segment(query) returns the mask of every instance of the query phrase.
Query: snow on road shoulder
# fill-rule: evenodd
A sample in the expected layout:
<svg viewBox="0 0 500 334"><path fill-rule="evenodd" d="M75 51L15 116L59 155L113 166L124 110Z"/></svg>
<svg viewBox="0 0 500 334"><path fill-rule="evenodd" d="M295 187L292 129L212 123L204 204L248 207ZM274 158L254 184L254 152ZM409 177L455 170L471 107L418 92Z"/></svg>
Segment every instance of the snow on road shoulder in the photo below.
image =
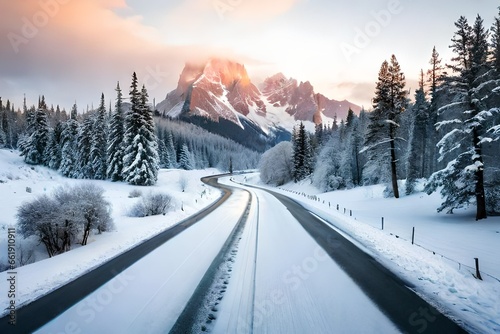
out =
<svg viewBox="0 0 500 334"><path fill-rule="evenodd" d="M475 222L469 211L465 211L453 216L436 213L436 208L439 204L439 197L419 194L394 200L382 198L383 186L365 187L322 194L316 189L309 185L288 184L280 189L270 188L293 198L300 202L307 208L340 230L383 264L411 284L416 292L450 317L463 324L469 331L489 333L500 331L500 321L498 317L500 313L500 281L483 274L483 281L475 279L471 273L472 269L440 256L443 252L449 258L462 260L473 266L473 258L478 255L484 259L484 270L496 276L500 267L500 239L500 218L490 218L483 222ZM258 180L258 175L236 175L235 180L256 184L263 186ZM426 248L436 250L437 256L430 251L411 244L411 229L416 226L416 241L424 243ZM380 229L382 215L386 220L385 230ZM301 193L311 194L311 199ZM339 202L339 212L335 209ZM350 210L354 211L350 218ZM346 213L342 210L347 207Z"/></svg>
<svg viewBox="0 0 500 334"><path fill-rule="evenodd" d="M7 227L15 227L17 209L23 202L32 200L42 194L49 194L55 189L61 186L71 186L83 183L91 182L105 189L104 198L112 204L112 216L115 226L114 231L91 235L86 246L73 245L71 251L49 259L44 248L31 239L24 241L20 234L16 234L16 243L23 243L29 246L35 246L35 263L16 268L17 276L16 307L20 306L34 300L81 275L111 258L168 228L214 202L220 195L220 191L205 185L199 180L203 176L219 173L216 169L194 171L172 170L160 170L157 185L150 187L140 187L118 182L81 180L68 179L47 168L26 165L16 152L0 150L0 233L0 263L7 263ZM128 217L129 210L140 198L128 198L132 190L138 190L144 195L150 192L169 194L173 199L173 209L165 215L141 218ZM0 291L8 291L6 284L6 270L0 274ZM1 315L5 315L9 300L3 297L0 301Z"/></svg>

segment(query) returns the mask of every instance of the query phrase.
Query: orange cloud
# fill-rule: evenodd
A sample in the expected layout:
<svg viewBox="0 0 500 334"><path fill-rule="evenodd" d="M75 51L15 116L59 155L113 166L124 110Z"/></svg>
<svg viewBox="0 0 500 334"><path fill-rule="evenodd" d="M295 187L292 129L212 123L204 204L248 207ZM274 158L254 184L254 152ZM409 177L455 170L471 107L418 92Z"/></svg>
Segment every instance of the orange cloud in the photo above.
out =
<svg viewBox="0 0 500 334"><path fill-rule="evenodd" d="M0 11L3 17L0 21L0 74L3 95L22 101L23 92L30 99L36 101L38 94L45 94L49 100L52 95L55 101L69 107L75 100L84 105L98 100L101 90L112 100L116 81L120 81L125 89L128 85L132 71L136 71L149 88L151 97L163 98L169 90L174 88L185 61L193 61L219 55L239 59L230 43L217 43L221 36L233 29L227 25L227 21L221 20L214 6L220 1L233 7L226 13L236 25L239 18L251 20L266 19L287 11L299 0L280 0L269 2L260 0L187 0L166 15L166 27L152 27L139 15L124 16L123 13L134 13L125 0L24 0L19 1L0 1Z"/></svg>
<svg viewBox="0 0 500 334"><path fill-rule="evenodd" d="M0 22L0 76L3 80L3 94L12 98L16 95L17 99L24 93L33 100L40 94L58 97L65 94L66 101L59 100L54 103L63 103L67 106L73 101L77 100L85 104L97 100L101 91L111 92L107 95L111 98L118 79L127 88L132 71L138 72L139 78L158 91L152 93L162 97L175 85L187 52L198 53L190 48L173 48L161 44L161 37L155 29L144 24L142 17L138 16L121 17L114 10L127 8L125 0L24 0L22 1L0 1L0 12L8 14Z"/></svg>

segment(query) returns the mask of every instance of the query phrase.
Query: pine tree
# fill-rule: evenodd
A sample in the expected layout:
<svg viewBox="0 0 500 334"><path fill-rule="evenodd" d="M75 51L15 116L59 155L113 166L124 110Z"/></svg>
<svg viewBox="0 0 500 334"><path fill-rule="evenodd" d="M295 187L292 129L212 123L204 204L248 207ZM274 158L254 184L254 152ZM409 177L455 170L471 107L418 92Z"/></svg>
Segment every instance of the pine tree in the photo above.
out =
<svg viewBox="0 0 500 334"><path fill-rule="evenodd" d="M1 106L0 108L0 119L2 120L0 128L0 148L4 148L8 146L7 141L6 133L4 127L4 122L3 120L7 118L7 111L2 110Z"/></svg>
<svg viewBox="0 0 500 334"><path fill-rule="evenodd" d="M64 123L63 129L61 135L61 162L59 168L59 170L63 176L76 178L80 174L78 161L79 157L78 148L79 124L76 119L77 115L77 107L76 102L72 108L71 114L71 118Z"/></svg>
<svg viewBox="0 0 500 334"><path fill-rule="evenodd" d="M455 54L451 59L453 63L446 65L455 72L460 74L463 78L467 77L466 72L470 70L471 61L470 57L470 53L472 41L472 28L465 17L461 16L455 24L455 26L457 29L452 40L452 45L450 46Z"/></svg>
<svg viewBox="0 0 500 334"><path fill-rule="evenodd" d="M176 153L172 134L168 133L165 140L166 151L168 156L167 159L166 168L171 169L176 167L177 165Z"/></svg>
<svg viewBox="0 0 500 334"><path fill-rule="evenodd" d="M23 156L26 163L35 165L40 164L46 164L47 160L44 153L49 140L49 129L46 112L47 108L44 97L43 95L39 102L38 110L32 112L29 116L27 130L20 144L21 157Z"/></svg>
<svg viewBox="0 0 500 334"><path fill-rule="evenodd" d="M77 147L78 153L78 165L76 169L78 173L75 177L85 179L89 179L93 178L94 173L93 172L91 156L92 141L93 133L94 119L93 115L87 115L85 119L84 119L78 135Z"/></svg>
<svg viewBox="0 0 500 334"><path fill-rule="evenodd" d="M186 170L192 170L193 168L192 163L191 154L188 148L187 144L184 143L181 148L179 158L179 168Z"/></svg>
<svg viewBox="0 0 500 334"><path fill-rule="evenodd" d="M428 113L428 122L426 131L427 135L427 154L424 158L427 162L427 167L424 171L424 176L428 177L437 170L437 162L438 156L436 148L436 145L439 140L435 125L438 121L438 108L437 103L438 88L443 84L443 73L444 67L441 65L442 61L435 47L432 50L431 58L429 62L431 66L427 73L428 77L428 81L430 88L429 95L430 93L430 101Z"/></svg>
<svg viewBox="0 0 500 334"><path fill-rule="evenodd" d="M492 66L496 71L498 76L499 74L500 76L500 6L499 9L499 13L494 19L493 25L491 29L491 58Z"/></svg>
<svg viewBox="0 0 500 334"><path fill-rule="evenodd" d="M368 151L370 155L369 163L371 166L370 174L377 173L377 170L384 170L389 165L393 193L395 198L399 198L399 192L397 184L397 168L396 147L395 142L399 119L400 114L405 110L406 103L405 79L395 56L392 55L390 63L384 61L379 72L378 81L376 85L376 95L374 99L374 109L370 118L370 123L363 151Z"/></svg>
<svg viewBox="0 0 500 334"><path fill-rule="evenodd" d="M116 89L117 95L115 106L115 110L112 116L110 126L110 131L108 140L109 144L107 150L108 163L107 164L107 176L113 181L122 181L123 177L122 173L123 167L124 145L124 119L122 101L122 93L118 82Z"/></svg>
<svg viewBox="0 0 500 334"><path fill-rule="evenodd" d="M160 132L157 137L158 152L159 158L159 162L160 168L167 168L168 160L169 160L168 155L168 153L166 147L165 142Z"/></svg>
<svg viewBox="0 0 500 334"><path fill-rule="evenodd" d="M341 174L345 181L346 186L350 187L362 184L361 183L361 176L360 153L359 153L362 143L362 138L363 134L360 131L359 119L350 108L346 119L344 134L345 139L342 140L342 147L340 168Z"/></svg>
<svg viewBox="0 0 500 334"><path fill-rule="evenodd" d="M139 92L138 87L137 77L134 71L130 92L131 111L127 114L125 121L125 151L123 169L125 180L131 184L138 185L152 185L156 183L159 166L159 162L157 142L154 127L154 122L152 112L147 104L148 100L148 96L145 87Z"/></svg>
<svg viewBox="0 0 500 334"><path fill-rule="evenodd" d="M58 170L60 166L62 157L62 148L61 144L62 134L64 128L61 122L59 120L51 133L49 144L47 147L47 155L49 160L48 163L48 167L52 169Z"/></svg>
<svg viewBox="0 0 500 334"><path fill-rule="evenodd" d="M415 103L411 109L413 118L408 145L408 158L406 166L407 171L406 188L406 194L409 195L415 192L416 179L424 177L426 168L427 146L427 139L428 113L429 107L424 88L424 80L423 71L421 71L421 77L418 90L415 93Z"/></svg>
<svg viewBox="0 0 500 334"><path fill-rule="evenodd" d="M14 119L16 114L13 110L6 109L2 113L2 109L0 106L1 122L0 132L3 132L5 147L11 149L15 147L15 129L13 129L15 123Z"/></svg>
<svg viewBox="0 0 500 334"><path fill-rule="evenodd" d="M92 167L92 173L91 178L102 180L106 178L107 164L106 166L107 160L106 151L107 147L106 124L106 109L105 105L104 94L102 94L101 97L100 105L94 118L92 130L92 136L89 160Z"/></svg>
<svg viewBox="0 0 500 334"><path fill-rule="evenodd" d="M455 24L457 30L452 40L452 49L456 55L451 59L455 62L449 66L457 75L449 79L449 86L452 87L458 102L442 107L443 112L450 114L450 118L438 123L438 128L445 128L449 129L438 144L441 160L448 159L447 167L433 174L426 189L429 194L434 191L442 185L441 193L444 201L438 210L441 211L447 208L450 213L453 209L466 206L472 203L476 204L476 220L487 218L484 184L484 166L481 139L485 132L482 99L478 91L479 79L486 72L487 54L487 39L488 34L483 27L483 20L478 15L472 28L462 15ZM460 114L453 113L458 105Z"/></svg>
<svg viewBox="0 0 500 334"><path fill-rule="evenodd" d="M293 169L292 174L295 183L302 180L309 176L312 172L312 165L311 148L308 136L305 130L304 124L301 121L298 130L294 129L293 142Z"/></svg>

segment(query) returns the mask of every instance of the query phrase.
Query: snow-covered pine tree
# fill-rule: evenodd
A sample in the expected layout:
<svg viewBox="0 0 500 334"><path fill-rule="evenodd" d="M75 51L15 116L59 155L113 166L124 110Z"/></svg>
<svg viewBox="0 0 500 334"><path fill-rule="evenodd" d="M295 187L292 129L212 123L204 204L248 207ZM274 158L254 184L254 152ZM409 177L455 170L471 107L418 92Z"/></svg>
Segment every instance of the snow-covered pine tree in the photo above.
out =
<svg viewBox="0 0 500 334"><path fill-rule="evenodd" d="M159 162L160 168L167 168L168 160L168 154L163 136L161 132L157 135L158 154L159 156Z"/></svg>
<svg viewBox="0 0 500 334"><path fill-rule="evenodd" d="M169 158L167 149L166 145L166 141L167 131L163 128L157 127L156 129L157 133L158 149L160 168L168 168Z"/></svg>
<svg viewBox="0 0 500 334"><path fill-rule="evenodd" d="M385 60L380 68L374 101L374 109L370 116L370 122L367 135L365 139L365 146L361 152L368 152L369 156L369 160L365 168L366 173L372 182L383 182L388 181L385 175L389 174L392 185L392 191L395 198L399 198L399 192L397 184L397 164L395 139L397 139L396 135L400 115L405 109L407 101L406 98L405 79L395 56L392 54L390 64Z"/></svg>
<svg viewBox="0 0 500 334"><path fill-rule="evenodd" d="M168 131L166 138L165 137L166 150L168 157L166 168L176 168L177 164L177 159L175 147L172 134Z"/></svg>
<svg viewBox="0 0 500 334"><path fill-rule="evenodd" d="M124 115L122 101L123 101L121 89L118 82L115 90L117 94L114 113L112 115L110 123L110 128L108 141L107 156L108 159L107 164L107 176L113 181L122 181L123 177L122 173L123 169L124 143Z"/></svg>
<svg viewBox="0 0 500 334"><path fill-rule="evenodd" d="M44 154L49 138L49 129L46 112L47 108L44 97L43 95L39 102L38 109L33 112L29 115L28 124L25 134L20 145L21 156L23 156L26 163L35 165L40 164L46 164L47 160Z"/></svg>
<svg viewBox="0 0 500 334"><path fill-rule="evenodd" d="M428 113L429 117L426 131L427 135L427 155L423 158L427 161L423 176L428 177L437 170L437 161L438 157L436 145L439 140L438 133L435 128L435 125L438 121L438 90L443 82L443 72L444 68L441 63L442 63L441 57L434 46L429 63L431 67L428 69L427 73L429 88L430 101Z"/></svg>
<svg viewBox="0 0 500 334"><path fill-rule="evenodd" d="M356 185L360 185L361 181L360 150L362 143L362 135L359 130L359 120L358 118L351 109L349 109L344 127L344 137L341 155L341 161L340 168L341 174L345 181L347 187L351 187Z"/></svg>
<svg viewBox="0 0 500 334"><path fill-rule="evenodd" d="M156 183L159 169L159 164L158 143L157 139L156 134L155 124L153 116L154 112L150 106L148 102L149 96L145 85L143 85L141 91L141 109L143 116L145 120L145 130L143 136L145 141L146 147L146 153L148 158L147 162L148 172L147 172L149 180L145 182L152 185Z"/></svg>
<svg viewBox="0 0 500 334"><path fill-rule="evenodd" d="M61 140L63 128L63 124L59 121L58 121L55 126L51 133L50 139L47 148L47 152L46 154L48 158L48 167L55 170L58 170L61 163Z"/></svg>
<svg viewBox="0 0 500 334"><path fill-rule="evenodd" d="M312 165L311 148L308 134L305 130L304 123L300 122L298 129L294 129L294 134L292 138L293 142L293 171L292 171L294 182L297 182L302 180L309 176L312 172Z"/></svg>
<svg viewBox="0 0 500 334"><path fill-rule="evenodd" d="M495 18L494 19L493 25L491 29L491 60L492 66L496 71L499 75L500 73L500 6L499 8L499 12Z"/></svg>
<svg viewBox="0 0 500 334"><path fill-rule="evenodd" d="M94 172L93 174L92 162L90 154L92 146L92 142L94 121L94 115L90 114L91 115L87 114L84 120L79 132L77 145L78 155L78 166L75 170L79 173L73 177L84 179L89 179L93 178Z"/></svg>
<svg viewBox="0 0 500 334"><path fill-rule="evenodd" d="M63 129L61 135L61 162L59 168L60 173L67 177L77 177L79 173L78 168L79 167L78 160L78 147L77 143L79 132L79 124L76 119L77 117L77 107L76 102L72 108L71 114L71 118L63 124Z"/></svg>
<svg viewBox="0 0 500 334"><path fill-rule="evenodd" d="M104 94L102 93L99 107L93 119L92 135L89 160L92 166L92 173L91 178L101 180L106 179L107 173L107 158L106 153L107 149L106 120L106 109L105 105Z"/></svg>
<svg viewBox="0 0 500 334"><path fill-rule="evenodd" d="M487 118L483 117L482 96L478 96L481 78L486 72L488 49L487 39L488 33L484 30L483 19L478 15L472 28L465 17L461 16L455 24L457 30L453 38L451 47L456 55L451 59L454 63L448 66L457 74L455 76L448 78L448 85L455 95L455 102L440 108L442 114L449 114L449 118L437 123L437 128L445 128L449 130L438 143L440 159L449 161L448 166L432 175L426 188L427 193L432 193L441 185L441 195L445 199L437 211L447 210L451 213L454 209L464 207L476 203L476 220L487 218L484 184L484 166L481 139L485 132L484 124Z"/></svg>
<svg viewBox="0 0 500 334"><path fill-rule="evenodd" d="M0 105L1 126L0 127L0 147L3 147L11 149L14 147L12 126L13 128L12 119L14 114L15 113L7 108L6 107L4 111Z"/></svg>
<svg viewBox="0 0 500 334"><path fill-rule="evenodd" d="M136 73L134 72L132 78L132 82L130 92L131 109L125 119L125 151L123 167L123 174L126 181L131 184L136 185L152 185L156 183L159 166L159 162L158 151L152 112L148 105L148 96L145 87L139 92Z"/></svg>
<svg viewBox="0 0 500 334"><path fill-rule="evenodd" d="M419 88L415 91L415 102L411 109L412 115L412 122L408 144L408 158L406 164L406 171L407 175L406 182L406 194L409 195L415 192L416 179L424 177L427 163L426 159L427 155L427 129L429 121L429 117L428 113L429 109L429 105L427 101L424 86L424 75L422 70L420 74Z"/></svg>
<svg viewBox="0 0 500 334"><path fill-rule="evenodd" d="M184 143L181 148L179 156L179 168L186 170L192 170L193 168L193 164L191 156L191 152L190 152L186 143Z"/></svg>
<svg viewBox="0 0 500 334"><path fill-rule="evenodd" d="M4 132L3 121L0 127L0 148L5 148L7 145L7 140L5 130ZM2 108L0 108L0 118L2 121L5 117L6 119L6 111L2 110Z"/></svg>

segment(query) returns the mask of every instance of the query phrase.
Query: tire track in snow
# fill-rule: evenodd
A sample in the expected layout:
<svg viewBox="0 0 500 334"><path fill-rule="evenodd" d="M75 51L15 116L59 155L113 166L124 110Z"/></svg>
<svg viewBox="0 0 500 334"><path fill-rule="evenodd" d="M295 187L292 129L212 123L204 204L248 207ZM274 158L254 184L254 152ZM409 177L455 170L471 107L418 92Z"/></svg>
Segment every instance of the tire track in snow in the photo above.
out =
<svg viewBox="0 0 500 334"><path fill-rule="evenodd" d="M251 193L245 190L249 194L249 198L245 210L218 254L203 277L183 311L170 331L171 334L199 333L210 332L213 328L214 324L218 317L217 313L219 309L218 307L226 292L232 275L234 260L237 254L242 234L246 224L252 202L252 197ZM226 187L216 183L210 184L223 189Z"/></svg>

